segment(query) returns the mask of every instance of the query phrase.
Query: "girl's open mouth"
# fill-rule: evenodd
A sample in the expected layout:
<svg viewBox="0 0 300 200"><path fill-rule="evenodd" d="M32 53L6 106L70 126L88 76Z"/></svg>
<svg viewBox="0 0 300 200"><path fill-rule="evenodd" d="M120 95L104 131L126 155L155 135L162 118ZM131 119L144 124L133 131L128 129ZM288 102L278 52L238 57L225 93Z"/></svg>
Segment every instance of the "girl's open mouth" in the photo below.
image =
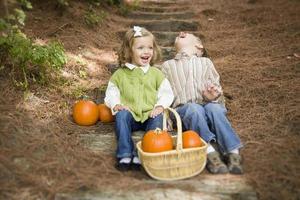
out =
<svg viewBox="0 0 300 200"><path fill-rule="evenodd" d="M148 63L150 59L150 56L143 56L141 57L142 63Z"/></svg>

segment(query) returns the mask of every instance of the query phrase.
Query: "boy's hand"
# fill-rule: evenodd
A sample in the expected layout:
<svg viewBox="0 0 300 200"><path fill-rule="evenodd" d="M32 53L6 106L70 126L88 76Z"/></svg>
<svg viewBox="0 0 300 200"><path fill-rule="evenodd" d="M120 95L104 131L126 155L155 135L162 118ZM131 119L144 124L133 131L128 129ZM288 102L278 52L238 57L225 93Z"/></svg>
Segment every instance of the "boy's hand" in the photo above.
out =
<svg viewBox="0 0 300 200"><path fill-rule="evenodd" d="M215 100L219 97L221 96L221 92L219 88L216 86L212 84L210 84L210 86L209 84L203 92L203 96L204 96L206 100L211 101Z"/></svg>
<svg viewBox="0 0 300 200"><path fill-rule="evenodd" d="M117 111L126 110L130 111L129 107L127 106L125 106L118 104L112 109L116 112Z"/></svg>
<svg viewBox="0 0 300 200"><path fill-rule="evenodd" d="M161 106L157 106L151 111L150 116L152 118L154 118L160 114L164 111L164 108Z"/></svg>

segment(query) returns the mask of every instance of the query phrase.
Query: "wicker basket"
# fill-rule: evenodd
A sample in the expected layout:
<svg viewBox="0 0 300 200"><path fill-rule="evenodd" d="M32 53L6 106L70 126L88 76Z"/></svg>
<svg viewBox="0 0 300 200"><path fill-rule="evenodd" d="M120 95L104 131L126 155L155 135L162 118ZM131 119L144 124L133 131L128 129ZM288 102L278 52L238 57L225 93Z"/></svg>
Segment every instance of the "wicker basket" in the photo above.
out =
<svg viewBox="0 0 300 200"><path fill-rule="evenodd" d="M141 140L137 144L138 154L142 164L145 170L152 178L160 180L176 180L188 178L196 175L200 173L204 168L206 164L206 155L207 143L201 139L205 145L201 147L183 149L182 142L182 126L180 118L178 114L175 110L171 108L167 108L164 112L163 119L163 129L166 130L167 128L167 119L169 116L169 112L172 112L175 116L177 124L177 136L173 136L174 145L176 142L176 149L174 150L156 153L148 153L143 151L141 147Z"/></svg>

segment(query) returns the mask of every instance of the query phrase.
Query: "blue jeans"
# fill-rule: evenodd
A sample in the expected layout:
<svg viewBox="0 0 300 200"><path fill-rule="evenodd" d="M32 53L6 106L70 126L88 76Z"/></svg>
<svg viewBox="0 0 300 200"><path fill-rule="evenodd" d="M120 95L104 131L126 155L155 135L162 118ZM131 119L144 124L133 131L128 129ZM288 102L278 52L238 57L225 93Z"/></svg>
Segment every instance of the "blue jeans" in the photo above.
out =
<svg viewBox="0 0 300 200"><path fill-rule="evenodd" d="M117 140L117 149L116 154L117 158L131 157L137 155L135 146L131 136L134 131L142 130L146 131L151 130L158 128L162 129L163 115L161 114L154 118L150 118L148 119L144 122L143 123L135 121L135 120L130 112L126 110L122 110L117 113L115 119L116 123L115 124L115 129Z"/></svg>
<svg viewBox="0 0 300 200"><path fill-rule="evenodd" d="M231 126L230 122L228 120L226 115L227 111L223 105L216 103L208 103L204 105L200 105L195 103L188 103L176 108L176 110L181 118L183 125L183 130L193 130L197 132L205 141L209 143L215 141L218 145L219 149L223 154L227 153L232 150L241 148L242 146L240 139Z"/></svg>

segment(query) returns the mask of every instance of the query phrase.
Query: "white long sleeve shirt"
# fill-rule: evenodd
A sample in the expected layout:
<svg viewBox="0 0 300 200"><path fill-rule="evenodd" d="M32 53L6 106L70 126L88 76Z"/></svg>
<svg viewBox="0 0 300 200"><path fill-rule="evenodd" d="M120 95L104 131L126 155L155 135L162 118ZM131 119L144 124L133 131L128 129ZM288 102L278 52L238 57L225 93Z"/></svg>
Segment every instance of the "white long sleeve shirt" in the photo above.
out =
<svg viewBox="0 0 300 200"><path fill-rule="evenodd" d="M168 107L172 104L174 97L174 95L169 81L165 78L162 82L158 90L157 97L157 102L154 107L158 106L162 106L164 108ZM117 114L113 109L117 104L121 104L120 92L118 87L113 83L109 80L105 95L105 97L104 101L107 106L111 108L113 115ZM138 66L134 65L126 62L125 66L131 70L132 70ZM146 74L150 67L150 65L147 65L143 67L140 67L143 71Z"/></svg>

